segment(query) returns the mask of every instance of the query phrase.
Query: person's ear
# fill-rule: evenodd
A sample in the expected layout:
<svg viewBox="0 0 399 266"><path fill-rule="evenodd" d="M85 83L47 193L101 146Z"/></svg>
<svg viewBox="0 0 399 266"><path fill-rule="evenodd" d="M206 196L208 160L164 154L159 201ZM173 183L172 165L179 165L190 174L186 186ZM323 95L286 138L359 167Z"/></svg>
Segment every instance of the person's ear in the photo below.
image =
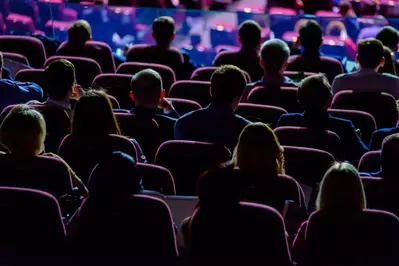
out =
<svg viewBox="0 0 399 266"><path fill-rule="evenodd" d="M281 71L283 72L287 69L288 65L288 62L285 62L283 66Z"/></svg>
<svg viewBox="0 0 399 266"><path fill-rule="evenodd" d="M173 41L174 40L176 35L174 33L171 37L171 41Z"/></svg>
<svg viewBox="0 0 399 266"><path fill-rule="evenodd" d="M385 64L385 59L386 58L382 57L380 62L379 67L383 67Z"/></svg>
<svg viewBox="0 0 399 266"><path fill-rule="evenodd" d="M131 90L129 93L129 98L133 101L135 101L133 92Z"/></svg>
<svg viewBox="0 0 399 266"><path fill-rule="evenodd" d="M209 92L212 99L212 88L210 86Z"/></svg>
<svg viewBox="0 0 399 266"><path fill-rule="evenodd" d="M166 97L166 91L165 90L161 90L160 97L160 99L164 99L162 98Z"/></svg>
<svg viewBox="0 0 399 266"><path fill-rule="evenodd" d="M155 39L155 35L153 31L152 34L152 38Z"/></svg>
<svg viewBox="0 0 399 266"><path fill-rule="evenodd" d="M262 58L261 58L259 62L259 63L262 68L263 70L264 68L264 62Z"/></svg>
<svg viewBox="0 0 399 266"><path fill-rule="evenodd" d="M355 61L358 65L359 63L359 61L358 56L359 58L358 54L356 54Z"/></svg>
<svg viewBox="0 0 399 266"><path fill-rule="evenodd" d="M242 41L240 37L239 36L237 40L240 45L242 45Z"/></svg>
<svg viewBox="0 0 399 266"><path fill-rule="evenodd" d="M320 45L324 44L323 43L323 36L320 40Z"/></svg>

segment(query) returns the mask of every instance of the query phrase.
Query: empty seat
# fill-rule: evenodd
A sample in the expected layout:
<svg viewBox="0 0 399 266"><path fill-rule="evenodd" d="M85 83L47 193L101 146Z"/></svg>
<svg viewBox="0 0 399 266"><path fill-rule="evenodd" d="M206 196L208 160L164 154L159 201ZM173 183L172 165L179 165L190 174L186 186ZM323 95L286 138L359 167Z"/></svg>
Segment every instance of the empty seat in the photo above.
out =
<svg viewBox="0 0 399 266"><path fill-rule="evenodd" d="M170 170L174 178L176 187L177 195L196 195L196 186L198 178L206 171L210 168L220 164L229 160L231 155L230 151L227 148L218 146L214 144L208 143L189 141L181 141L172 140L163 143L159 148L155 157L155 164L162 166Z"/></svg>
<svg viewBox="0 0 399 266"><path fill-rule="evenodd" d="M125 62L127 63L122 63L118 68L116 72L122 74L128 74L133 75L137 73L142 70L150 68L158 72L161 76L163 83L163 88L167 92L168 92L173 83L176 81L176 76L173 70L169 67L164 65L148 63L147 63Z"/></svg>
<svg viewBox="0 0 399 266"><path fill-rule="evenodd" d="M54 56L52 57L51 57L45 62L44 67L46 67L52 62L56 60L63 59L69 60L75 67L76 77L77 83L85 88L86 88L90 87L93 82L93 81L97 75L101 74L101 68L98 63L94 60L89 58L80 57L62 56Z"/></svg>
<svg viewBox="0 0 399 266"><path fill-rule="evenodd" d="M349 91L341 91L336 94L333 99L332 103L331 108L336 109L343 109L358 110L370 113L374 118L376 122L378 128L384 128L395 127L398 120L398 113L395 99L393 96L386 93L362 92L356 92L348 90Z"/></svg>
<svg viewBox="0 0 399 266"><path fill-rule="evenodd" d="M88 179L92 170L96 164L102 160L105 156L114 151L121 151L131 156L137 160L137 152L133 143L128 139L124 137L116 135L110 135L105 139L96 139L96 138L81 140L71 135L67 135L59 146L59 154L76 173L83 182L83 183L87 184Z"/></svg>
<svg viewBox="0 0 399 266"><path fill-rule="evenodd" d="M202 108L200 104L194 101L185 99L173 98L168 98L170 97L166 98L171 101L173 105L176 110L181 116L185 114L193 111L198 110Z"/></svg>
<svg viewBox="0 0 399 266"><path fill-rule="evenodd" d="M120 74L99 74L94 80L92 86L95 88L100 87L106 90L108 94L113 96L116 98L123 109L131 109L135 103L130 99L129 94L131 90L130 83L131 83L132 75Z"/></svg>
<svg viewBox="0 0 399 266"><path fill-rule="evenodd" d="M267 105L277 106L283 108L289 113L302 112L303 110L302 106L299 103L297 99L297 88L282 87L275 89L269 88L257 87L252 89L248 96L247 101L249 103Z"/></svg>
<svg viewBox="0 0 399 266"><path fill-rule="evenodd" d="M275 128L281 116L288 113L284 109L279 107L273 106L253 104L242 103L237 106L235 113L247 119L252 122L260 122L268 124L273 128Z"/></svg>
<svg viewBox="0 0 399 266"><path fill-rule="evenodd" d="M362 156L359 162L358 169L359 172L369 173L373 172L377 172L381 170L381 151L369 151Z"/></svg>
<svg viewBox="0 0 399 266"><path fill-rule="evenodd" d="M193 72L190 79L192 80L199 81L207 81L207 82L211 81L211 77L214 72L218 67L200 67ZM251 79L249 75L246 71L243 71L246 77L247 81L247 83L251 83Z"/></svg>
<svg viewBox="0 0 399 266"><path fill-rule="evenodd" d="M17 62L27 65L29 65L29 61L28 60L25 56L20 54L7 52L3 52L2 54L4 59L8 59Z"/></svg>
<svg viewBox="0 0 399 266"><path fill-rule="evenodd" d="M115 73L116 68L113 56L112 51L109 45L103 42L93 41L89 41L84 44L84 46L79 49L73 48L74 47L69 47L67 41L61 44L57 51L57 55L64 56L70 56L85 57L90 58L96 61L100 66L103 73Z"/></svg>
<svg viewBox="0 0 399 266"><path fill-rule="evenodd" d="M343 158L342 147L338 135L333 132L325 130L321 130L299 127L277 127L274 131L278 138L281 145L294 146L305 147L317 149L326 151L333 155L336 158Z"/></svg>
<svg viewBox="0 0 399 266"><path fill-rule="evenodd" d="M23 35L32 34L36 31L33 19L31 17L24 15L15 13L11 13L7 16L6 20L7 30L9 34L16 35Z"/></svg>
<svg viewBox="0 0 399 266"><path fill-rule="evenodd" d="M43 93L44 97L47 97L46 81L45 77L45 73L44 69L23 69L19 71L18 71L14 78L16 81L27 82L33 82L37 84L43 89Z"/></svg>
<svg viewBox="0 0 399 266"><path fill-rule="evenodd" d="M157 191L165 195L175 195L176 193L174 181L173 177L169 170L163 167L151 164L137 163L137 167L142 178L144 188L147 190Z"/></svg>
<svg viewBox="0 0 399 266"><path fill-rule="evenodd" d="M177 98L186 99L198 102L202 107L206 107L210 104L212 100L210 92L210 82L196 81L176 81L170 89L168 96L173 98Z"/></svg>
<svg viewBox="0 0 399 266"><path fill-rule="evenodd" d="M19 54L23 55L28 59L31 66L35 68L41 68L46 60L46 55L44 46L41 41L33 37L25 36L0 36L0 51L5 52L10 52ZM29 49L26 48L29 47Z"/></svg>

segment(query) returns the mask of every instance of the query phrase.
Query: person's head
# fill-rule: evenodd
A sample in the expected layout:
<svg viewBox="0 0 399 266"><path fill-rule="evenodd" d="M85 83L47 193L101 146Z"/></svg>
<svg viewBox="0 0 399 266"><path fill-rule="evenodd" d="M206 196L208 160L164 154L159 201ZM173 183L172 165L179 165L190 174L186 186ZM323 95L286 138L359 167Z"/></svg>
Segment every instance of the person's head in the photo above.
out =
<svg viewBox="0 0 399 266"><path fill-rule="evenodd" d="M120 134L120 130L112 109L112 105L106 93L99 90L89 90L78 100L74 109L72 120L72 134L76 136L85 137L100 137L107 136L110 134Z"/></svg>
<svg viewBox="0 0 399 266"><path fill-rule="evenodd" d="M279 75L283 73L287 66L287 62L290 55L290 50L288 46L284 41L277 39L272 39L272 40L265 41L261 47L261 53L260 51L261 57L260 64L264 70L265 74L272 75Z"/></svg>
<svg viewBox="0 0 399 266"><path fill-rule="evenodd" d="M388 47L384 46L384 65L377 70L381 73L388 73L396 76L396 72L395 65L393 58L392 52Z"/></svg>
<svg viewBox="0 0 399 266"><path fill-rule="evenodd" d="M397 30L391 26L385 26L379 31L376 37L377 40L381 41L383 45L389 48L392 52L396 52L398 49L399 38L399 34Z"/></svg>
<svg viewBox="0 0 399 266"><path fill-rule="evenodd" d="M349 15L349 11L352 10L352 6L351 2L346 0L342 0L339 4L339 12L343 17L344 15L344 17Z"/></svg>
<svg viewBox="0 0 399 266"><path fill-rule="evenodd" d="M262 30L260 26L256 21L252 20L246 20L240 25L239 30L239 40L243 48L254 49L259 48L260 45L262 41L261 32Z"/></svg>
<svg viewBox="0 0 399 266"><path fill-rule="evenodd" d="M300 28L299 32L299 36L300 42L305 52L318 53L321 45L322 43L322 30L320 26L317 22L313 20L309 20L304 26Z"/></svg>
<svg viewBox="0 0 399 266"><path fill-rule="evenodd" d="M2 77L2 69L4 65L3 55L1 51L0 52L0 80Z"/></svg>
<svg viewBox="0 0 399 266"><path fill-rule="evenodd" d="M384 58L384 51L383 44L378 40L372 38L368 38L370 39L363 40L358 43L358 53L356 57L356 61L358 62L361 68L378 70L379 67L383 66L385 61Z"/></svg>
<svg viewBox="0 0 399 266"><path fill-rule="evenodd" d="M45 69L45 74L47 89L48 97L58 101L64 101L68 102L73 92L73 88L76 82L75 69L74 65L69 61L64 59L60 59L52 62Z"/></svg>
<svg viewBox="0 0 399 266"><path fill-rule="evenodd" d="M103 160L96 165L91 174L88 183L89 197L94 197L108 199L112 200L113 197L124 197L141 191L142 187L141 182L141 178L138 172L134 158L122 152L117 151L111 153L103 158Z"/></svg>
<svg viewBox="0 0 399 266"><path fill-rule="evenodd" d="M366 198L361 179L355 167L349 163L345 162L336 162L326 172L320 186L316 204L318 210L347 211L353 210L354 211L366 209Z"/></svg>
<svg viewBox="0 0 399 266"><path fill-rule="evenodd" d="M236 108L240 100L242 94L245 88L247 83L245 75L243 71L237 67L232 65L225 65L220 67L215 70L211 77L211 92L212 102L218 104L231 104L233 109Z"/></svg>
<svg viewBox="0 0 399 266"><path fill-rule="evenodd" d="M77 20L72 24L68 30L68 43L74 45L82 46L83 45L88 41L92 39L92 32L90 24L85 20Z"/></svg>
<svg viewBox="0 0 399 266"><path fill-rule="evenodd" d="M397 166L399 159L399 134L395 134L387 137L383 140L381 154L381 168L384 176L384 180L386 178L393 178L397 179L397 174L398 170Z"/></svg>
<svg viewBox="0 0 399 266"><path fill-rule="evenodd" d="M265 124L261 123L254 123L246 126L241 133L236 147L234 151L233 158L234 166L240 169L243 173L254 174L260 174L265 176L272 175L285 174L284 165L284 148L280 145L276 136L271 128Z"/></svg>
<svg viewBox="0 0 399 266"><path fill-rule="evenodd" d="M332 98L332 88L324 74L316 74L303 79L298 88L297 96L299 102L306 111L318 111L327 110L330 106Z"/></svg>
<svg viewBox="0 0 399 266"><path fill-rule="evenodd" d="M23 156L33 156L38 154L44 150L44 142L46 134L46 124L42 114L26 105L18 105L13 107L0 126L0 143L12 154Z"/></svg>
<svg viewBox="0 0 399 266"><path fill-rule="evenodd" d="M153 34L152 32L153 37L158 45L168 47L173 40L175 36L175 23L173 18L168 16L163 16L156 18L153 23L152 26Z"/></svg>
<svg viewBox="0 0 399 266"><path fill-rule="evenodd" d="M145 69L135 74L131 80L131 90L132 96L136 106L141 106L149 108L155 108L158 106L159 100L165 96L165 91L163 90L163 86L162 79L159 73L151 69Z"/></svg>

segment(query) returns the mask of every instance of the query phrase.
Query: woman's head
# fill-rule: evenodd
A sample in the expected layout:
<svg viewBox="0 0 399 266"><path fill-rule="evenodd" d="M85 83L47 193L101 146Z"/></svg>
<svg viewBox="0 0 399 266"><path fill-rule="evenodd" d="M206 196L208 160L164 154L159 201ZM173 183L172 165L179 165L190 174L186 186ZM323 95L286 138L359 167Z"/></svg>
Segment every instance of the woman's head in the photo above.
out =
<svg viewBox="0 0 399 266"><path fill-rule="evenodd" d="M27 105L18 105L14 107L4 119L0 127L0 142L9 152L16 155L31 156L39 154L44 148L44 142L46 134L46 124L42 115L37 111L28 107Z"/></svg>
<svg viewBox="0 0 399 266"><path fill-rule="evenodd" d="M113 152L102 159L93 170L90 176L88 184L89 196L99 198L124 197L124 196L140 192L142 188L141 183L141 178L138 172L135 161L131 156L121 152Z"/></svg>
<svg viewBox="0 0 399 266"><path fill-rule="evenodd" d="M72 134L79 136L84 136L88 137L95 136L106 136L110 134L120 134L120 130L112 109L112 105L106 93L98 90L88 90L78 101L74 109L72 124Z"/></svg>
<svg viewBox="0 0 399 266"><path fill-rule="evenodd" d="M242 172L251 173L258 173L276 175L285 173L284 166L284 148L280 145L276 136L270 127L262 123L254 123L246 126L243 130L239 138L238 143L234 151L233 157L234 165L239 168Z"/></svg>
<svg viewBox="0 0 399 266"><path fill-rule="evenodd" d="M361 210L366 208L366 198L361 179L355 167L349 163L345 162L337 162L328 169L320 185L320 189L318 195L316 204L318 210Z"/></svg>

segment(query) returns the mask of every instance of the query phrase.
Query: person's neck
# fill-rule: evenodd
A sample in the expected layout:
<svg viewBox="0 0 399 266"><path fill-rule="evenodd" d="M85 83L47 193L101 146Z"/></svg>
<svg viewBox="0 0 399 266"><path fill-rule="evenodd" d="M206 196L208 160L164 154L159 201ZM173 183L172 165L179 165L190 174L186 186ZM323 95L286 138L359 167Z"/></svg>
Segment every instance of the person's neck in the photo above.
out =
<svg viewBox="0 0 399 266"><path fill-rule="evenodd" d="M303 55L309 57L320 57L320 51L318 50L304 50Z"/></svg>
<svg viewBox="0 0 399 266"><path fill-rule="evenodd" d="M158 44L157 42L156 47L157 47L161 49L168 50L170 47L171 46L169 42L169 44Z"/></svg>
<svg viewBox="0 0 399 266"><path fill-rule="evenodd" d="M148 109L157 109L158 106L154 105L152 105L138 104L136 101L135 106L135 108Z"/></svg>
<svg viewBox="0 0 399 266"><path fill-rule="evenodd" d="M273 80L283 80L284 78L284 77L283 73L272 73L264 72L264 79L268 80L272 79Z"/></svg>
<svg viewBox="0 0 399 266"><path fill-rule="evenodd" d="M368 68L362 67L360 64L359 71L374 72L378 72L379 67L373 68Z"/></svg>

